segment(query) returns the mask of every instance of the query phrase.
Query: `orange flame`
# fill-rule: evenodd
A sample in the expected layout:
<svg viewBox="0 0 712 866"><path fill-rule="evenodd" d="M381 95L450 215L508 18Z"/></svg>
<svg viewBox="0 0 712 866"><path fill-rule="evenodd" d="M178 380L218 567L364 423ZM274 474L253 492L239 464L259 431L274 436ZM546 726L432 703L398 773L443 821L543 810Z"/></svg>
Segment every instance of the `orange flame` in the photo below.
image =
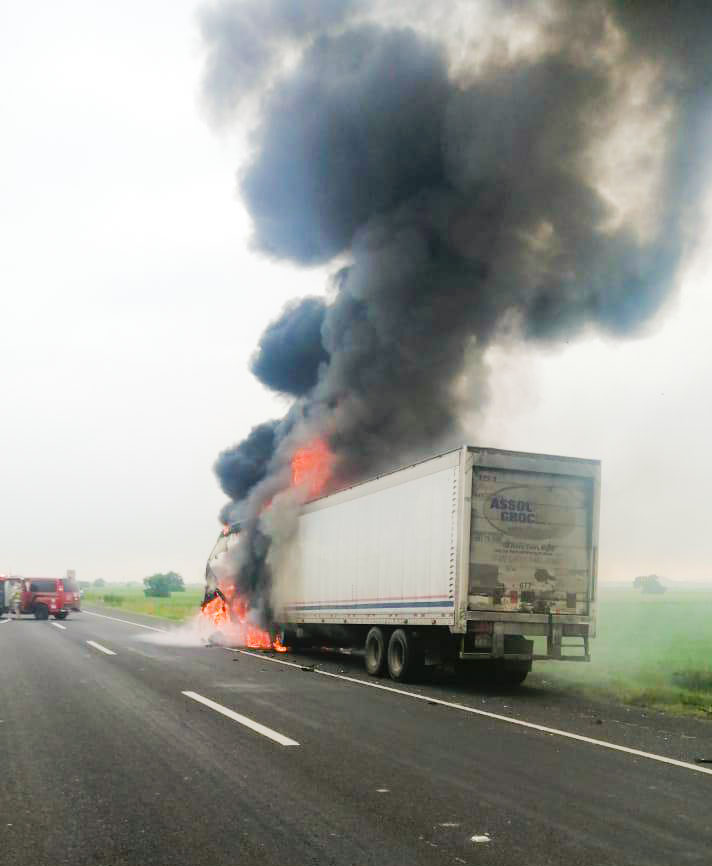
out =
<svg viewBox="0 0 712 866"><path fill-rule="evenodd" d="M229 616L227 607L223 600L220 596L217 596L202 606L202 615L212 622L215 627L220 628L229 622Z"/></svg>
<svg viewBox="0 0 712 866"><path fill-rule="evenodd" d="M322 494L330 478L333 461L333 456L326 442L322 438L318 438L296 451L292 459L292 482L294 486L305 486L308 498L316 498Z"/></svg>
<svg viewBox="0 0 712 866"><path fill-rule="evenodd" d="M286 653L288 649L286 645L281 642L279 635L277 635L272 643L272 648L277 652Z"/></svg>
<svg viewBox="0 0 712 866"><path fill-rule="evenodd" d="M273 650L277 652L287 652L287 648L280 640L278 636L273 639L269 631L261 628L249 622L249 606L246 600L236 593L234 586L225 586L222 590L227 600L226 604L219 595L202 607L202 615L208 619L213 626L223 631L227 640L232 644L258 650Z"/></svg>

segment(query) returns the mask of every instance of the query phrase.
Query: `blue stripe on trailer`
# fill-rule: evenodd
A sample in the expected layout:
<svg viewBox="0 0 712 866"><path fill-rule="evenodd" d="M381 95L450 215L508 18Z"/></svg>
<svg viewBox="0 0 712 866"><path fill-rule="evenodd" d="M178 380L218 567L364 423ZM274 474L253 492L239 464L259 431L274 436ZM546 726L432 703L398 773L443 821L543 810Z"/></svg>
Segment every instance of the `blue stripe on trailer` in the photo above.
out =
<svg viewBox="0 0 712 866"><path fill-rule="evenodd" d="M449 608L454 607L454 603L451 599L444 601L395 602L371 603L335 604L293 605L288 605L286 609L297 611L320 610L342 610L396 608L400 609L405 608Z"/></svg>

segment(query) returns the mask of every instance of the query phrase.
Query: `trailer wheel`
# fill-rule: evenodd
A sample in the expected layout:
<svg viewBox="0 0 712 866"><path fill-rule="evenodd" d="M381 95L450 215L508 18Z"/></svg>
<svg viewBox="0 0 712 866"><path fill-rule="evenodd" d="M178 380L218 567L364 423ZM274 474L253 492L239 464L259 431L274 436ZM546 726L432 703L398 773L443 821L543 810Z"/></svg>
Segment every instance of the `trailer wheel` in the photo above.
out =
<svg viewBox="0 0 712 866"><path fill-rule="evenodd" d="M506 662L496 670L496 684L507 687L517 687L523 683L531 669L531 662L514 661Z"/></svg>
<svg viewBox="0 0 712 866"><path fill-rule="evenodd" d="M373 676L384 676L386 665L386 642L384 634L381 628L377 627L372 627L367 634L365 642L365 666L367 673Z"/></svg>
<svg viewBox="0 0 712 866"><path fill-rule="evenodd" d="M35 606L34 611L35 618L39 620L47 620L49 617L49 611L47 606L43 604L39 604Z"/></svg>
<svg viewBox="0 0 712 866"><path fill-rule="evenodd" d="M422 647L419 641L403 629L396 629L391 635L388 646L387 658L389 675L395 682L407 682L418 678L422 672L424 660Z"/></svg>

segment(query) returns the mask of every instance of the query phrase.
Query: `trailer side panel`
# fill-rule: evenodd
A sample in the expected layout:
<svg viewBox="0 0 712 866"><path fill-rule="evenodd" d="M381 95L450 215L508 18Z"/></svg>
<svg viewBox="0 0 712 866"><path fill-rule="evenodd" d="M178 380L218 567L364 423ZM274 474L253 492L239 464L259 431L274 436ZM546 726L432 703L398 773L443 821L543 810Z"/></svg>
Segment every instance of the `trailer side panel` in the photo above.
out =
<svg viewBox="0 0 712 866"><path fill-rule="evenodd" d="M456 600L457 557L460 484L460 452L454 451L306 505L299 519L299 526L276 592L277 606L284 620L295 623L410 624L453 625Z"/></svg>

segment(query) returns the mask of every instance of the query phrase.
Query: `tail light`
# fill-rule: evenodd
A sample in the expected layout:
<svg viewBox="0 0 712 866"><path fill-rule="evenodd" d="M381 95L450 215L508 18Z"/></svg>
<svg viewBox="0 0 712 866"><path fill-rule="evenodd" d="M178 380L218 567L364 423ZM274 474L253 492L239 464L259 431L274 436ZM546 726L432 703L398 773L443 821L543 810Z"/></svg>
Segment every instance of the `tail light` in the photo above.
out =
<svg viewBox="0 0 712 866"><path fill-rule="evenodd" d="M474 640L474 646L476 650L489 650L492 644L493 622L473 622Z"/></svg>

